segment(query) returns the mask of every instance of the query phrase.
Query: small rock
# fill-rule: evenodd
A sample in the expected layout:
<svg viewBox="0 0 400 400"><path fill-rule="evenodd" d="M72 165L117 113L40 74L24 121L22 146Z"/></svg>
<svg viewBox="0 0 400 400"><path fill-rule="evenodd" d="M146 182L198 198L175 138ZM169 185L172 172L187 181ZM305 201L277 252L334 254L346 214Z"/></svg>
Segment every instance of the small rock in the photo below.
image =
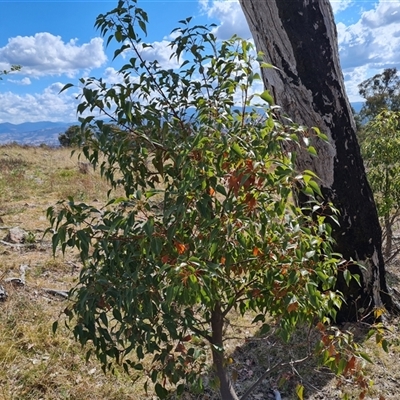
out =
<svg viewBox="0 0 400 400"><path fill-rule="evenodd" d="M5 239L7 242L14 243L23 243L25 240L28 234L26 231L19 227L15 227L10 229Z"/></svg>
<svg viewBox="0 0 400 400"><path fill-rule="evenodd" d="M8 295L7 294L3 286L0 285L0 301L4 301L6 300Z"/></svg>

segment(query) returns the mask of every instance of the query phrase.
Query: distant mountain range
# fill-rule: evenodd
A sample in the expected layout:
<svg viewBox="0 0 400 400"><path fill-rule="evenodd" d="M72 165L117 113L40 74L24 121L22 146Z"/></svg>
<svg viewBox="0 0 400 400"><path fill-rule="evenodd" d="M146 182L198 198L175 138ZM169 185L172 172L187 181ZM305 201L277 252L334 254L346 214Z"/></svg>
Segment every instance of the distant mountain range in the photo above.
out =
<svg viewBox="0 0 400 400"><path fill-rule="evenodd" d="M0 123L0 144L14 143L38 146L38 145L43 144L51 146L59 146L59 142L58 138L60 134L65 132L70 126L80 124L77 122L56 122L42 121L40 122L28 122L20 124ZM362 102L353 102L351 104L355 111L359 112L363 104Z"/></svg>
<svg viewBox="0 0 400 400"><path fill-rule="evenodd" d="M5 144L14 142L19 144L36 145L45 144L51 146L58 146L59 142L58 138L59 134L64 133L71 125L78 124L77 122L66 123L64 122L56 122L43 121L39 122L28 122L20 124L0 123L0 144Z"/></svg>

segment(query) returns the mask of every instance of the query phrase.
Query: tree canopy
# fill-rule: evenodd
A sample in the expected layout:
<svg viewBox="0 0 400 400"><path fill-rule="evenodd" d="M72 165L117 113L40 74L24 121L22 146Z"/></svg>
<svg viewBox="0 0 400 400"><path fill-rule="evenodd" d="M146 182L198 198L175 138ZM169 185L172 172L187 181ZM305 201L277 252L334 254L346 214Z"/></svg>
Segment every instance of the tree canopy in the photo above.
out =
<svg viewBox="0 0 400 400"><path fill-rule="evenodd" d="M400 111L395 111L383 110L363 127L363 133L362 150L368 173L368 177L372 188L374 192L379 215L383 218L383 228L385 243L385 255L387 259L391 256L393 236L393 229L399 215L400 209Z"/></svg>
<svg viewBox="0 0 400 400"><path fill-rule="evenodd" d="M80 126L78 125L73 125L68 128L65 132L60 134L58 138L59 142L62 147L71 147L77 140L79 136L80 130Z"/></svg>
<svg viewBox="0 0 400 400"><path fill-rule="evenodd" d="M385 248L385 257L388 261L392 257L393 230L398 218L399 210L398 205L400 200L398 187L400 180L399 160L400 150L398 137L400 132L398 121L398 114L400 110L400 79L396 68L389 68L364 81L359 85L360 93L366 100L359 114L358 137L361 145L362 155L366 166L369 181L373 190L378 212L381 219L381 223Z"/></svg>
<svg viewBox="0 0 400 400"><path fill-rule="evenodd" d="M365 99L365 103L360 111L361 119L371 120L384 110L393 111L400 111L400 78L398 75L396 68L387 68L382 73L374 75L373 77L369 78L358 85L360 95Z"/></svg>

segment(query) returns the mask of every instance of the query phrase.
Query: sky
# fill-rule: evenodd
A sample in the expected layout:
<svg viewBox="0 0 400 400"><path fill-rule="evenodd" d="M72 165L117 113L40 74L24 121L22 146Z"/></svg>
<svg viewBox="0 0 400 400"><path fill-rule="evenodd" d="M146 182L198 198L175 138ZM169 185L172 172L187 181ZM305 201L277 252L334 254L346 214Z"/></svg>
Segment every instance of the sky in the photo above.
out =
<svg viewBox="0 0 400 400"><path fill-rule="evenodd" d="M79 78L91 76L102 79L110 84L118 82L118 71L123 60L113 60L113 51L94 27L96 17L113 9L117 4L117 0L54 0L46 1L24 0L0 0L0 71L9 69L12 64L22 65L21 71L2 76L0 83L0 123L7 122L17 124L25 122L50 121L57 122L72 122L77 120L76 107L77 89L72 88L60 94L60 89L67 83L79 84ZM337 26L340 58L348 96L351 102L363 101L358 92L358 83L392 66L400 69L400 0L331 0ZM138 0L138 5L148 13L149 19L147 42L152 44L154 48L145 50L147 59L157 59L164 67L174 67L169 59L170 51L168 44L171 39L170 33L177 25L178 20L192 16L195 24L216 23L215 34L220 39L227 39L236 34L246 39L251 39L251 34L240 6L237 0Z"/></svg>

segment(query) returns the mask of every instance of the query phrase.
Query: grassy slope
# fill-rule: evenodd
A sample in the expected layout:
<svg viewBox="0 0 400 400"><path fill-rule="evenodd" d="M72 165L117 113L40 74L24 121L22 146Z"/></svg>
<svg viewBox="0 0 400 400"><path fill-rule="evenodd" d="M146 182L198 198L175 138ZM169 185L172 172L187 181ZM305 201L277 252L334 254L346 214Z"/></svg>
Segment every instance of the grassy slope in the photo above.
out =
<svg viewBox="0 0 400 400"><path fill-rule="evenodd" d="M77 156L71 157L68 149L35 148L12 146L1 146L0 154L0 240L6 236L9 227L19 226L30 233L35 242L32 248L17 249L0 244L0 284L6 277L18 277L20 264L28 264L25 288L16 288L6 285L9 295L8 301L0 304L0 399L35 399L142 399L146 397L136 379L143 384L143 378L137 375L129 377L117 371L115 376L103 374L99 365L95 360L85 361L84 352L74 341L71 333L61 324L57 334L52 336L51 327L65 306L65 302L44 292L42 288L68 289L73 285L78 273L76 256L70 251L63 258L58 253L54 259L51 254L50 237L43 238L43 232L49 226L44 215L47 207L68 196L87 202L105 203L108 187L93 170L86 174L79 172ZM260 375L270 362L288 356L287 348L275 341L275 346L271 348L272 337L263 341L258 338L243 340L253 335L255 328L249 327L249 320L239 320L232 316L231 336L236 338L229 343L238 373L238 382L244 386ZM311 362L295 369L278 372L267 379L254 394L253 399L269 398L266 391L285 375L286 381L280 388L284 399L295 399L293 387L301 381L305 386L305 399L335 399L345 391L353 391L350 385L337 387L335 378L325 370L317 370L315 363ZM400 341L395 339L389 355L385 354L370 342L365 345L378 363L367 367L375 384L368 398L379 399L380 394L386 399L400 399L400 390L397 383L400 379ZM294 356L304 343L304 334L298 332L290 348ZM397 270L389 266L391 283L398 286ZM209 397L205 394L198 396L187 394L184 398L217 398L210 390ZM392 322L393 338L399 337L399 322ZM349 329L359 331L362 325L350 325Z"/></svg>

